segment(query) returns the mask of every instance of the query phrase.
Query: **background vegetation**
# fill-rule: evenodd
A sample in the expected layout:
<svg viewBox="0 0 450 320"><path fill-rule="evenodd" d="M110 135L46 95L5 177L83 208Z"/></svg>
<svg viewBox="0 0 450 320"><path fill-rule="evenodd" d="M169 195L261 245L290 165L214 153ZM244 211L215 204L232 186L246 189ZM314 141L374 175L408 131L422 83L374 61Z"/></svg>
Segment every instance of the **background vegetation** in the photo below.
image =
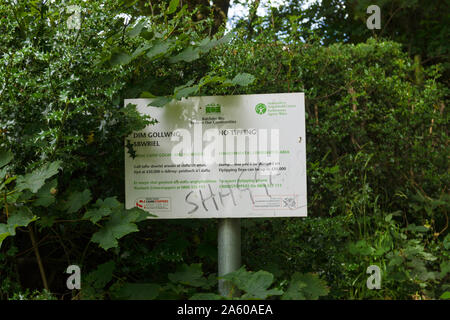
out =
<svg viewBox="0 0 450 320"><path fill-rule="evenodd" d="M5 299L218 299L217 284L216 220L145 220L146 214L139 210L124 210L124 137L152 122L138 114L132 105L123 106L123 98L154 97L162 107L167 101L193 95L306 92L308 218L243 219L243 268L226 277L236 285L242 299L448 299L450 237L448 233L448 68L448 26L444 10L430 11L448 3L438 2L426 6L419 1L407 2L380 3L383 12L392 12L392 16L383 16L384 30L371 32L365 28L365 1L323 1L306 9L293 1L269 10L265 16L256 16L257 1L250 3L249 16L235 22L236 28L227 34L223 27L230 2L173 1L18 1L0 3L0 260L0 298ZM82 290L67 290L65 269L73 263L82 268ZM381 290L366 289L366 268L373 263L382 269ZM72 14L66 10L73 3L81 7L81 29L68 28L67 21ZM412 24L400 22L421 11ZM406 25L416 30L400 30L395 27Z"/></svg>

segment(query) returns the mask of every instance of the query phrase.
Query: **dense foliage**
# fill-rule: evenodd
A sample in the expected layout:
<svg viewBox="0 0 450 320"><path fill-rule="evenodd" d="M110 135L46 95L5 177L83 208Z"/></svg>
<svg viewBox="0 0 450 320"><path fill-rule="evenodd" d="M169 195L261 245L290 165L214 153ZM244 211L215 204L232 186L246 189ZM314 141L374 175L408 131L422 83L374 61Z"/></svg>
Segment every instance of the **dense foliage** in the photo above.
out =
<svg viewBox="0 0 450 320"><path fill-rule="evenodd" d="M145 16L138 16L130 1L55 1L50 3L34 0L0 4L0 183L0 298L40 298L73 296L85 299L113 299L216 298L216 227L215 221L149 221L141 210L123 210L123 182L124 137L153 121L139 115L132 105L123 106L123 98L156 97L157 105L191 95L287 92L306 92L308 196L308 219L243 219L243 256L245 267L226 277L240 290L242 299L280 298L284 299L351 298L419 299L445 297L448 290L450 238L448 234L448 113L446 108L449 90L440 82L440 65L418 70L416 65L397 43L372 39L360 44L335 44L324 46L314 37L302 43L295 33L274 42L275 32L265 31L249 41L245 30L238 30L231 36L220 31L212 38L210 32L215 19L194 21L177 0L165 3ZM80 265L83 273L81 291L66 289L65 268L72 264ZM383 274L381 290L368 290L366 268L372 264L380 265ZM81 28L68 28L68 4L81 6Z"/></svg>

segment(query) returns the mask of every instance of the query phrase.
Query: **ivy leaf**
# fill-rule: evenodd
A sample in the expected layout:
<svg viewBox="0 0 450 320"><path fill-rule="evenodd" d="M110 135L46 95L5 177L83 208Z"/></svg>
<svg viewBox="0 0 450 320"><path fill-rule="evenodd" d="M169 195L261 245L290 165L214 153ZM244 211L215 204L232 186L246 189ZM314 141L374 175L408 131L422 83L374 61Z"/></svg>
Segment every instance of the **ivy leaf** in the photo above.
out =
<svg viewBox="0 0 450 320"><path fill-rule="evenodd" d="M91 199L91 193L89 189L85 189L84 191L80 192L74 192L70 194L67 201L63 207L64 210L67 210L68 213L72 213L76 212L89 202Z"/></svg>
<svg viewBox="0 0 450 320"><path fill-rule="evenodd" d="M181 52L175 56L172 57L168 60L172 63L176 63L181 61L190 62L195 61L193 60L199 59L199 50L194 48L191 46L189 46Z"/></svg>
<svg viewBox="0 0 450 320"><path fill-rule="evenodd" d="M118 246L118 242L117 240L130 233L139 231L135 223L134 222L140 218L140 214L136 211L116 210L111 214L110 218L106 224L100 230L93 234L91 241L99 244L99 246L105 250Z"/></svg>
<svg viewBox="0 0 450 320"><path fill-rule="evenodd" d="M330 290L326 286L325 282L316 275L309 273L305 274L301 274L297 272L292 276L291 282L288 288L285 293L282 297L283 300L317 300L321 296L326 296Z"/></svg>
<svg viewBox="0 0 450 320"><path fill-rule="evenodd" d="M208 280L204 277L203 278L203 273L201 269L201 264L191 264L190 266L183 264L178 270L177 272L168 274L169 280L175 283L178 283L195 287L201 287L208 284Z"/></svg>
<svg viewBox="0 0 450 320"><path fill-rule="evenodd" d="M117 299L138 300L154 300L159 294L160 287L158 284L148 283L127 283L117 292L116 297Z"/></svg>
<svg viewBox="0 0 450 320"><path fill-rule="evenodd" d="M246 73L240 73L236 75L231 81L233 85L247 86L254 82L255 78L253 75Z"/></svg>
<svg viewBox="0 0 450 320"><path fill-rule="evenodd" d="M133 145L130 140L127 139L127 142L125 146L127 149L127 151L129 155L132 159L135 159L136 157L136 151L134 149Z"/></svg>
<svg viewBox="0 0 450 320"><path fill-rule="evenodd" d="M8 150L6 150L0 149L0 168L8 164L13 158L13 154Z"/></svg>
<svg viewBox="0 0 450 320"><path fill-rule="evenodd" d="M238 270L228 274L222 277L224 279L230 281L234 284L241 290L247 292L241 297L244 299L265 299L269 296L277 295L281 295L283 292L277 289L268 289L272 284L274 279L273 274L266 271L250 272L246 271L244 266Z"/></svg>
<svg viewBox="0 0 450 320"><path fill-rule="evenodd" d="M61 161L56 161L47 164L35 170L31 173L29 173L23 176L19 176L17 179L17 188L19 192L23 190L28 189L35 194L44 184L45 180L57 174L61 166Z"/></svg>
<svg viewBox="0 0 450 320"><path fill-rule="evenodd" d="M54 196L57 184L57 179L53 179L45 184L44 186L40 188L36 194L37 198L33 203L32 205L35 206L40 206L47 207L52 204L55 200L55 196Z"/></svg>

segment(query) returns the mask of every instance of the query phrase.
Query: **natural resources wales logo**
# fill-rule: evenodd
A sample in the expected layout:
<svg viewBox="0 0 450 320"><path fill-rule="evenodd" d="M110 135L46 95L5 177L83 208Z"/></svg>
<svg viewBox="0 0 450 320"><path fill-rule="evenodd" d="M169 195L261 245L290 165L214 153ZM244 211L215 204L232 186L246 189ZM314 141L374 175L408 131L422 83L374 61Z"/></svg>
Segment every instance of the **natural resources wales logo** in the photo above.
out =
<svg viewBox="0 0 450 320"><path fill-rule="evenodd" d="M265 113L266 113L267 109L266 105L262 103L260 103L256 105L255 108L256 113L261 115Z"/></svg>

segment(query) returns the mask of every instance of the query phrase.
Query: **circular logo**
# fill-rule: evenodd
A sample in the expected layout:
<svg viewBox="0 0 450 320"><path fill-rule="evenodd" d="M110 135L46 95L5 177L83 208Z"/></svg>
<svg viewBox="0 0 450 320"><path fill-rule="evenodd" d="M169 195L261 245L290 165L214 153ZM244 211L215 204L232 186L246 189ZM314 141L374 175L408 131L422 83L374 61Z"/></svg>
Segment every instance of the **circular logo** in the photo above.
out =
<svg viewBox="0 0 450 320"><path fill-rule="evenodd" d="M255 110L257 114L264 114L267 110L267 108L265 104L261 103L260 103L256 105Z"/></svg>

